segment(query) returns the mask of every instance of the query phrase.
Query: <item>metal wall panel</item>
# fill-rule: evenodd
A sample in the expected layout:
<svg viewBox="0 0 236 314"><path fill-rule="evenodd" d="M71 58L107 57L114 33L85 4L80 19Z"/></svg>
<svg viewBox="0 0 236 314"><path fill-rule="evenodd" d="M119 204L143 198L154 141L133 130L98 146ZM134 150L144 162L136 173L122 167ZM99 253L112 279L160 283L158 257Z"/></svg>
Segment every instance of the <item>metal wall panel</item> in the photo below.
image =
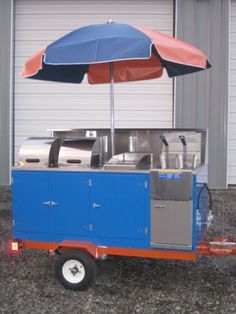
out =
<svg viewBox="0 0 236 314"><path fill-rule="evenodd" d="M93 0L85 1L47 0L15 0L15 7L15 98L15 148L17 153L20 144L25 138L31 136L44 136L48 134L46 129L59 128L104 128L109 127L109 85L103 85L91 86L87 83L78 85L36 81L20 78L20 72L27 57L64 34L78 27L93 23L103 23L112 18L114 21L140 25L157 29L168 34L173 34L173 0L136 0L120 1L104 0L100 2ZM172 80L165 76L161 79L149 81L119 84L115 84L115 115L116 127L123 128L143 128L172 127Z"/></svg>
<svg viewBox="0 0 236 314"><path fill-rule="evenodd" d="M228 45L229 23L229 0L176 0L176 36L204 50L213 66L210 70L187 76L176 79L176 127L208 128L209 170L209 183L212 188L225 188L227 183L227 138L228 116Z"/></svg>
<svg viewBox="0 0 236 314"><path fill-rule="evenodd" d="M236 184L236 0L231 0L230 15L230 73L229 96L229 107L228 136L228 184Z"/></svg>
<svg viewBox="0 0 236 314"><path fill-rule="evenodd" d="M0 0L0 40L1 44L0 51L0 61L1 59L0 68L0 185L9 185L9 171L11 163L11 153L10 155L11 147L11 35L12 13L12 1L8 0Z"/></svg>

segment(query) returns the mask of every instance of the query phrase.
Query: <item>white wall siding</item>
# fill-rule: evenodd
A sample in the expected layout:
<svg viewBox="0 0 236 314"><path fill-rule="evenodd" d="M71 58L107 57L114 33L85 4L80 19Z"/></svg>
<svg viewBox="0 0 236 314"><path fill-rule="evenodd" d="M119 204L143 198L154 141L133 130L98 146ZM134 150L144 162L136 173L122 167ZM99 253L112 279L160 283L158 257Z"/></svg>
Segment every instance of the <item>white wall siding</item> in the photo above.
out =
<svg viewBox="0 0 236 314"><path fill-rule="evenodd" d="M236 0L231 1L230 16L230 75L229 98L229 105L228 126L228 184L236 184Z"/></svg>
<svg viewBox="0 0 236 314"><path fill-rule="evenodd" d="M47 129L60 128L100 128L109 127L109 85L90 85L85 82L81 84L68 84L37 81L20 78L20 72L26 59L38 50L46 46L54 40L72 30L85 25L96 23L103 23L110 19L119 22L140 25L153 28L169 34L173 34L173 0L152 0L146 1L136 0L118 1L106 0L100 1L90 0L86 1L58 0L53 1L39 0L16 0L15 9L15 75L14 94L15 116L15 150L17 155L19 147L24 139L31 136L48 136ZM121 128L145 128L172 127L172 80L165 75L161 79L142 82L115 84L115 126Z"/></svg>

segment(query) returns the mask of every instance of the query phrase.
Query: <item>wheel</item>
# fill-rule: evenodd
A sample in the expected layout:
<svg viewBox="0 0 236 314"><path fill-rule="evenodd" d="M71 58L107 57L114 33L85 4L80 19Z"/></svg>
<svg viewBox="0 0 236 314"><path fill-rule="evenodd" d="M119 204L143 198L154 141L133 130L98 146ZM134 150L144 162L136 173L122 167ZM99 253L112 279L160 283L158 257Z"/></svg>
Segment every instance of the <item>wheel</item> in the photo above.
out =
<svg viewBox="0 0 236 314"><path fill-rule="evenodd" d="M57 279L62 283L62 285L69 289L74 290L85 290L92 284L95 279L96 275L96 264L94 259L88 254L82 251L78 250L71 250L65 252L60 255L56 261L55 266L55 270Z"/></svg>

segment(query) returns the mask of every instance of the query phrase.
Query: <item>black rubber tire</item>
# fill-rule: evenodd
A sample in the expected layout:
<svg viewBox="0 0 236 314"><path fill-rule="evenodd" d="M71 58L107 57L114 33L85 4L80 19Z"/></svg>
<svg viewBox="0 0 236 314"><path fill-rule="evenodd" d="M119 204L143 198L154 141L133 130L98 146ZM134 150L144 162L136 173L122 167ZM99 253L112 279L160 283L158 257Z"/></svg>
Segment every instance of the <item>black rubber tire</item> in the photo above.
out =
<svg viewBox="0 0 236 314"><path fill-rule="evenodd" d="M97 270L97 266L95 261L93 257L87 253L83 251L79 250L70 250L62 253L58 258L55 263L55 270L57 279L61 282L62 285L68 289L73 290L84 290L88 289L95 279ZM63 274L63 265L70 260L76 260L82 264L84 268L85 272L84 278L79 282L77 283L73 283L67 280Z"/></svg>

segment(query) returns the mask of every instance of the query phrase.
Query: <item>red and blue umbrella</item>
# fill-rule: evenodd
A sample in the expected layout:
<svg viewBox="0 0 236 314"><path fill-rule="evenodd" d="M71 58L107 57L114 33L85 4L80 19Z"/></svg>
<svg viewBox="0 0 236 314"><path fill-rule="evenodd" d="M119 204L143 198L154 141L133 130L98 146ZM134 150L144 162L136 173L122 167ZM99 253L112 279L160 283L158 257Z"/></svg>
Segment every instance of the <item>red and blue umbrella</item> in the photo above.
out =
<svg viewBox="0 0 236 314"><path fill-rule="evenodd" d="M165 68L169 77L183 75L207 69L210 65L205 54L200 50L182 41L157 31L135 26L110 22L105 24L100 24L83 27L75 30L54 42L34 55L26 62L22 73L23 77L27 77L42 80L75 83L81 83L87 73L89 84L111 83L111 133L112 153L114 153L114 100L113 83L153 79L161 77Z"/></svg>

